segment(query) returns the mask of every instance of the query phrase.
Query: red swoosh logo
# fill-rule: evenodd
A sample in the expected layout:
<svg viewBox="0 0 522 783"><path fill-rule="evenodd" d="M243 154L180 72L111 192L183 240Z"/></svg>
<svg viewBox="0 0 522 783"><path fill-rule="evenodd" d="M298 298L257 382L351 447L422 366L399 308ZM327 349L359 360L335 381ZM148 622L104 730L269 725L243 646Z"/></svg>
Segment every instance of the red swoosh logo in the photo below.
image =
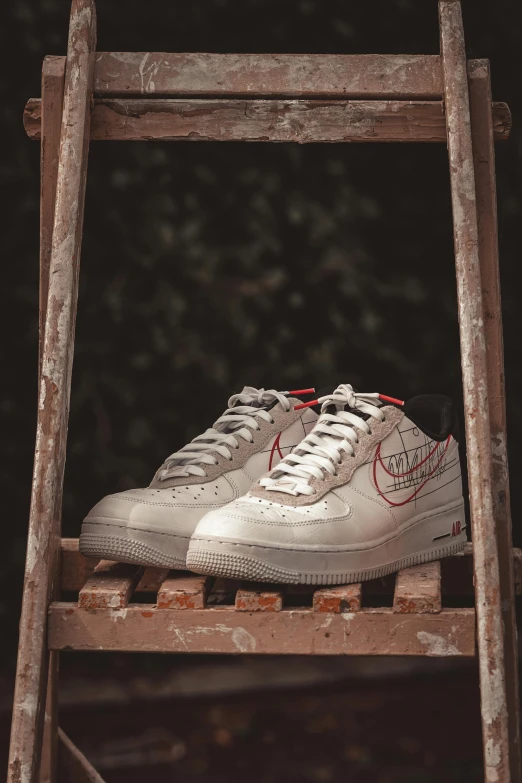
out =
<svg viewBox="0 0 522 783"><path fill-rule="evenodd" d="M385 493L380 490L377 479L377 464L379 463L387 474L397 478L400 478L411 474L427 461L436 451L441 444L437 443L433 450L418 464L404 473L396 474L390 471L384 466L381 455L381 443L377 447L373 463L373 479L379 495L390 505L395 507L404 505L413 500L435 473L440 465L445 455L451 440L451 434L446 441L445 446L440 458L437 462L433 469L427 477L415 490L407 499L401 502L395 502L390 500Z"/></svg>

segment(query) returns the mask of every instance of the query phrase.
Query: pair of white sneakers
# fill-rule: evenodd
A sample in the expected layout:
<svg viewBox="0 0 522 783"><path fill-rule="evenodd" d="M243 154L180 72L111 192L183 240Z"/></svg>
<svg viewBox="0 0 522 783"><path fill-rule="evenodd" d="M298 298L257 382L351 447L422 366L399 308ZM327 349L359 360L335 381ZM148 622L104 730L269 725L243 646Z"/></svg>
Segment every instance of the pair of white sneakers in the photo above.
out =
<svg viewBox="0 0 522 783"><path fill-rule="evenodd" d="M83 522L79 548L83 555L149 566L185 569L221 577L287 583L338 584L375 578L396 570L456 553L465 546L466 539L456 416L452 400L440 395L421 395L404 402L375 393L357 393L346 383L334 391L304 404L296 395L314 391L284 392L247 387L229 399L227 411L204 433L166 459L147 488L131 490L107 496L96 505Z"/></svg>

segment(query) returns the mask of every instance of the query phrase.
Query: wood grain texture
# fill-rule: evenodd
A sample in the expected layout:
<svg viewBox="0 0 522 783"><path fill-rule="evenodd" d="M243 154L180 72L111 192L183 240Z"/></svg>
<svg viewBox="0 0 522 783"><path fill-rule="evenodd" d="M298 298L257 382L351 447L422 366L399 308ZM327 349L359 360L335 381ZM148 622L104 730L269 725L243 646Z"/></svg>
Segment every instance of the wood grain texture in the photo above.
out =
<svg viewBox="0 0 522 783"><path fill-rule="evenodd" d="M82 225L87 153L90 134L89 125L95 46L95 9L92 0L73 0L70 20L55 210L50 267L48 303L46 317L32 491L19 644L8 773L8 783L36 783L41 751L45 694L49 657L46 645L46 614L53 575L53 540L55 536L56 502L62 491L73 351L78 269Z"/></svg>
<svg viewBox="0 0 522 783"><path fill-rule="evenodd" d="M505 670L506 674L511 776L513 783L522 781L520 736L520 714L518 676L518 647L515 605L515 565L512 553L512 531L507 446L507 434L501 296L499 266L494 137L493 125L487 108L491 99L490 63L486 60L478 60L468 65L473 156L477 203L478 230L482 293L484 306L484 324L488 378L487 377L491 441L494 515L500 568L499 572L504 639Z"/></svg>
<svg viewBox="0 0 522 783"><path fill-rule="evenodd" d="M442 96L442 76L439 55L371 55L267 54L163 53L136 53L100 52L97 56L95 72L95 95L160 96L208 96L311 97L315 96L356 98L365 97L437 99Z"/></svg>
<svg viewBox="0 0 522 783"><path fill-rule="evenodd" d="M488 395L486 350L478 239L476 196L471 133L466 59L461 8L459 0L439 0L439 16L453 216L459 321L471 517L474 546L474 564L485 777L486 783L509 782L510 774L507 709L498 553L494 516L491 440Z"/></svg>
<svg viewBox="0 0 522 783"><path fill-rule="evenodd" d="M93 574L89 577L79 593L78 606L83 609L102 609L106 608L117 609L127 606L136 586L142 577L144 569L137 566L103 560L95 567Z"/></svg>
<svg viewBox="0 0 522 783"><path fill-rule="evenodd" d="M41 369L49 280L49 269L51 257L53 228L62 116L65 72L65 57L46 57L43 62L42 73L40 115L41 162L40 167L40 279L39 302L39 376Z"/></svg>
<svg viewBox="0 0 522 783"><path fill-rule="evenodd" d="M288 100L134 99L106 99L96 99L91 124L91 140L121 140L287 142L303 143L318 142L410 142L439 143L446 142L446 128L443 104L439 101L409 102L400 101ZM507 139L511 128L511 115L506 103L493 103L492 110L496 141ZM24 113L24 125L29 137L39 139L41 109L38 99L30 99Z"/></svg>
<svg viewBox="0 0 522 783"><path fill-rule="evenodd" d="M164 581L159 589L157 603L158 609L171 609L186 610L201 609L205 608L209 581L211 581L208 577L190 574L182 572L171 572L171 575Z"/></svg>
<svg viewBox="0 0 522 783"><path fill-rule="evenodd" d="M319 614L309 609L285 610L278 612L238 612L232 607L208 608L194 611L159 609L144 605L134 605L123 609L84 611L69 603L52 603L49 613L49 644L51 649L68 650L94 650L171 653L237 653L326 655L335 654L360 655L473 656L475 651L475 614L473 609L453 609L430 615L397 615L390 609L368 609L357 613Z"/></svg>
<svg viewBox="0 0 522 783"><path fill-rule="evenodd" d="M398 613L437 613L441 611L442 602L441 597L441 568L439 560L399 571L396 576L393 610Z"/></svg>
<svg viewBox="0 0 522 783"><path fill-rule="evenodd" d="M58 767L59 781L65 783L104 783L103 779L92 766L84 755L60 728L58 732L59 745L58 758Z"/></svg>
<svg viewBox="0 0 522 783"><path fill-rule="evenodd" d="M60 141L64 92L65 68L65 58L45 57L42 68L41 135L40 164L40 248L39 271L39 333L38 378L41 377L50 267ZM59 659L59 653L51 653L49 660L42 751L39 774L39 783L55 783L58 742L57 738ZM49 599L57 600L60 596L59 572L60 561L61 493L57 493L54 504L53 533L51 541L50 564L51 581Z"/></svg>
<svg viewBox="0 0 522 783"><path fill-rule="evenodd" d="M314 592L313 601L313 610L316 612L328 613L357 612L361 610L362 596L362 587L361 583L353 583L355 584L337 586L329 588L318 589Z"/></svg>

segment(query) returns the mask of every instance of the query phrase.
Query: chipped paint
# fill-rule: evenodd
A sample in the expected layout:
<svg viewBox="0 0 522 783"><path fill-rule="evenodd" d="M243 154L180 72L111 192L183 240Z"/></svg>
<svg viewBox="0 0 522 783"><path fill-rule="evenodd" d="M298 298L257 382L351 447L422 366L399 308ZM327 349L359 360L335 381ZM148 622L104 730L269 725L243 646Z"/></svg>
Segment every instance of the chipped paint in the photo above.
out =
<svg viewBox="0 0 522 783"><path fill-rule="evenodd" d="M266 96L282 95L303 96L363 97L380 94L384 97L413 97L431 100L440 98L442 93L442 79L440 58L436 55L316 55L312 58L307 55L254 54L176 53L142 53L99 53L97 61L95 92L99 93L108 92L131 95L143 94L226 95L234 94Z"/></svg>
<svg viewBox="0 0 522 783"><path fill-rule="evenodd" d="M237 650L244 653L252 653L256 651L257 644L255 637L243 628L241 627L236 627L232 633L232 640Z"/></svg>
<svg viewBox="0 0 522 783"><path fill-rule="evenodd" d="M62 144L59 158L55 201L51 210L49 185L43 190L42 213L45 218L47 237L51 235L48 216L55 216L49 274L49 285L42 356L37 431L22 617L20 629L18 666L13 715L8 781L33 783L38 769L45 710L35 708L34 701L44 689L48 597L52 579L51 569L60 514L56 506L62 490L73 352L72 346L77 295L77 274L80 249L86 155L89 126L93 58L91 54L95 47L95 8L92 0L73 0L70 21L67 69L63 83L57 61L49 62L57 79L54 97L47 91L50 123L57 125L52 109L60 112L62 84L64 88L62 127ZM58 133L54 133L54 143L46 146L55 154L46 158L48 167L52 167L51 158L56 159ZM47 168L41 182L48 182L51 171ZM33 662L28 670L27 661Z"/></svg>
<svg viewBox="0 0 522 783"><path fill-rule="evenodd" d="M504 653L499 566L494 510L493 467L487 381L488 368L484 330L484 310L481 271L478 247L479 242L466 58L460 0L439 0L439 10L445 103L447 115L448 145L452 197L464 399L470 504L474 549L474 574L481 691L481 706L484 749L491 742L499 748L499 754L489 763L485 756L485 777L487 783L506 779L509 763L507 707L503 667Z"/></svg>
<svg viewBox="0 0 522 783"><path fill-rule="evenodd" d="M462 654L459 649L446 638L442 636L424 631L417 632L417 637L421 644L426 647L426 654L429 656L459 656Z"/></svg>
<svg viewBox="0 0 522 783"><path fill-rule="evenodd" d="M109 619L113 622L117 622L121 620L125 620L128 612L128 608L120 608L116 609L109 609L108 612Z"/></svg>

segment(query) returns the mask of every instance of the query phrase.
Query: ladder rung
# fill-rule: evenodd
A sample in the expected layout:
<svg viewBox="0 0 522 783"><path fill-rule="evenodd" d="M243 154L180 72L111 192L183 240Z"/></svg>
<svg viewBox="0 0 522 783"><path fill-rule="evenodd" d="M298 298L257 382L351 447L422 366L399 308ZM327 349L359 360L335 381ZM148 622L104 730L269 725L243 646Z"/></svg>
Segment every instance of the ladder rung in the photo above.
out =
<svg viewBox="0 0 522 783"><path fill-rule="evenodd" d="M179 95L293 97L329 96L353 98L379 96L385 98L441 98L443 89L440 55L395 55L381 54L359 55L326 54L236 54L196 53L128 53L106 52L96 54L94 90L96 94L125 95L129 97L142 95L171 96Z"/></svg>
<svg viewBox="0 0 522 783"><path fill-rule="evenodd" d="M96 99L91 122L91 136L92 140L235 141L298 142L446 142L446 127L443 103L439 101L383 101L303 100L144 99ZM32 98L26 106L24 114L25 129L31 138L39 139L41 131L41 100ZM508 138L511 125L510 111L505 103L494 103L492 108L496 140Z"/></svg>
<svg viewBox="0 0 522 783"><path fill-rule="evenodd" d="M131 604L114 623L108 611L97 609L87 612L71 603L52 603L49 610L48 638L50 650L93 650L170 653L179 652L236 654L242 652L265 654L423 655L432 656L473 656L475 652L475 609L445 609L438 614L397 614L391 608L363 609L359 612L319 614L310 608L289 609L271 612L238 611L232 606L191 610L160 609L146 604Z"/></svg>
<svg viewBox="0 0 522 783"><path fill-rule="evenodd" d="M401 613L437 613L441 611L442 602L441 593L441 572L440 561L436 561L401 570L397 574L394 595L394 612Z"/></svg>

